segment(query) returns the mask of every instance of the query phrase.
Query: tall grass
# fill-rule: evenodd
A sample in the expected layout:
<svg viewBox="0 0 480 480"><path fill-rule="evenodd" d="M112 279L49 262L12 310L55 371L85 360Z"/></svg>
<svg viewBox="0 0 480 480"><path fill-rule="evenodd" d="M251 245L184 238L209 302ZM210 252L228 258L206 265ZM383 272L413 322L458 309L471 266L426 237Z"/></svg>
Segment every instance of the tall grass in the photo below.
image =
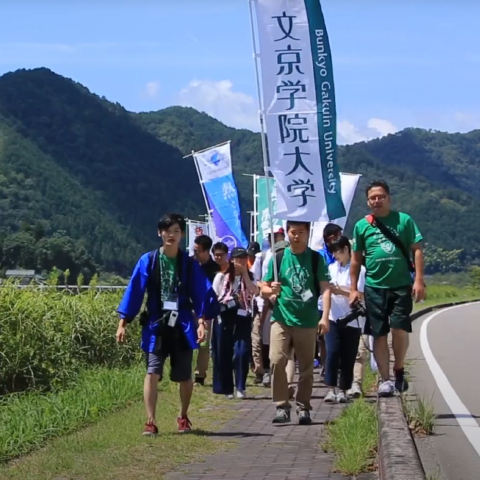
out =
<svg viewBox="0 0 480 480"><path fill-rule="evenodd" d="M120 369L96 368L80 372L76 384L67 389L54 390L46 394L38 392L26 392L0 397L0 463L9 460L38 448L51 438L69 433L80 427L92 422L117 409L126 407L132 399L141 398L142 388L141 374L144 370L141 365Z"/></svg>
<svg viewBox="0 0 480 480"><path fill-rule="evenodd" d="M81 370L94 366L114 367L128 367L135 361L139 353L138 336L132 330L126 345L118 346L115 340L115 331L118 317L115 312L121 297L121 292L97 292L93 289L76 294L57 291L54 287L43 290L34 286L24 289L19 289L8 283L0 288L0 394L29 390L48 390L52 388L72 386Z"/></svg>
<svg viewBox="0 0 480 480"><path fill-rule="evenodd" d="M327 439L323 447L326 451L334 452L334 469L348 476L356 476L373 468L378 442L378 423L376 411L376 404L361 398L352 403L330 424L326 427Z"/></svg>
<svg viewBox="0 0 480 480"><path fill-rule="evenodd" d="M30 451L44 444L47 439L67 433L102 416L108 412L124 406L131 400L141 395L141 375L143 365L139 360L140 356L138 323L131 326L126 344L118 346L115 339L115 332L118 321L116 310L123 292L100 292L93 289L80 292L59 291L53 285L44 289L33 285L26 288L18 288L15 284L6 282L0 289L0 460L7 460Z"/></svg>

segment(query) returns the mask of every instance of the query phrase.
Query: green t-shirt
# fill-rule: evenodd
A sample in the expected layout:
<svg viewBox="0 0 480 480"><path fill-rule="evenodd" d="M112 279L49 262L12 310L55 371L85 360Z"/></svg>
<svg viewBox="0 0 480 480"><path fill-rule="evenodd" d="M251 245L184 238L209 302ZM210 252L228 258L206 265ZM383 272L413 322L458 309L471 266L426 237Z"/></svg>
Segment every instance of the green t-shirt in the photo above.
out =
<svg viewBox="0 0 480 480"><path fill-rule="evenodd" d="M400 250L382 234L378 228L371 225L365 217L355 224L353 236L353 250L357 252L364 252L366 263L366 285L378 288L397 288L412 285L412 277L408 268L405 258ZM407 214L399 212L390 212L388 216L379 219L382 223L400 238L407 251L411 251L412 244L421 242L423 238L417 226L411 217Z"/></svg>
<svg viewBox="0 0 480 480"><path fill-rule="evenodd" d="M289 326L313 328L319 324L318 301L315 292L312 268L312 250L309 248L301 254L293 254L290 249L286 247L278 274L282 289L280 294L276 301L272 316L272 321L277 321ZM328 271L322 256L320 255L317 275L318 281L329 281ZM274 281L274 270L273 266L274 256L269 263L268 270L263 279L266 283ZM305 300L308 291L312 292L310 298Z"/></svg>
<svg viewBox="0 0 480 480"><path fill-rule="evenodd" d="M159 260L161 291L161 297L162 301L166 301L173 292L175 278L176 264L177 258L176 256L172 258L168 257L164 253L159 253Z"/></svg>

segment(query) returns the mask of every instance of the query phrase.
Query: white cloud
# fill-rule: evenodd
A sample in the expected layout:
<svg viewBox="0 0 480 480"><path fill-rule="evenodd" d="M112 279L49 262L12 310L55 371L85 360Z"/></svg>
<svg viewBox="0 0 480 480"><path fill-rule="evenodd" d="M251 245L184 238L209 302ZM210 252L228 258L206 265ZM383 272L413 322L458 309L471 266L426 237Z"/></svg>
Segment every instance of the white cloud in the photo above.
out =
<svg viewBox="0 0 480 480"><path fill-rule="evenodd" d="M160 86L159 82L155 81L149 81L145 86L142 91L142 96L152 99L158 97Z"/></svg>
<svg viewBox="0 0 480 480"><path fill-rule="evenodd" d="M347 120L338 121L337 130L338 135L337 142L340 144L349 144L372 140L375 138L380 138L389 134L397 133L398 128L389 121L385 119L376 118L372 118L367 121L366 129L360 126L356 126Z"/></svg>
<svg viewBox="0 0 480 480"><path fill-rule="evenodd" d="M337 123L337 143L345 144L349 144L361 142L367 140L367 137L360 133L358 129L350 122L346 120L342 120Z"/></svg>
<svg viewBox="0 0 480 480"><path fill-rule="evenodd" d="M201 111L205 112L229 126L240 128L246 128L255 131L259 131L258 108L256 100L250 95L240 92L234 90L233 83L229 80L214 81L204 80L193 80L184 88L178 93L177 103L182 106L189 106Z"/></svg>
<svg viewBox="0 0 480 480"><path fill-rule="evenodd" d="M389 121L384 119L374 118L368 119L367 125L369 129L376 130L380 134L380 138L387 135L396 133L399 129Z"/></svg>
<svg viewBox="0 0 480 480"><path fill-rule="evenodd" d="M213 81L207 80L193 80L178 93L176 103L182 106L189 106L205 112L229 126L240 128L245 128L255 131L259 131L258 110L258 103L253 96L235 90L233 84L230 80ZM358 126L345 119L339 121L337 127L339 144L351 144L378 138L398 131L397 127L387 120L379 118L370 118L365 126Z"/></svg>

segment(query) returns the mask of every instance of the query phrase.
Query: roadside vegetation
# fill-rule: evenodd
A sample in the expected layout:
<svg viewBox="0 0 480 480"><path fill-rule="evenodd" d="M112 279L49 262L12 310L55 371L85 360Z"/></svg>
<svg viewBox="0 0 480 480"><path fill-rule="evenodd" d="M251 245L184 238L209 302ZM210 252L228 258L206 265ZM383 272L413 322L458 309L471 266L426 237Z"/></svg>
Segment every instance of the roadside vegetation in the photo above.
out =
<svg viewBox="0 0 480 480"><path fill-rule="evenodd" d="M367 363L363 385L364 397L355 400L345 408L339 416L326 426L326 437L322 446L324 450L334 455L334 470L349 476L356 476L361 473L376 470L376 457L378 445L378 425L376 407L375 393L377 382L377 374L371 370L369 363Z"/></svg>

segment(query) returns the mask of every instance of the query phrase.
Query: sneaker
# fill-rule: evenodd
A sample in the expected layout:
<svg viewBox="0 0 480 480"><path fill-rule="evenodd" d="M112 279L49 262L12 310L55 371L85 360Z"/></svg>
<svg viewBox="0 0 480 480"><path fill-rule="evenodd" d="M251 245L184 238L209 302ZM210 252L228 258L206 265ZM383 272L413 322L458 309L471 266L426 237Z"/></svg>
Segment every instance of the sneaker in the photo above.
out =
<svg viewBox="0 0 480 480"><path fill-rule="evenodd" d="M409 386L408 381L405 379L404 374L404 368L397 370L395 370L395 388L398 392L402 393L408 390Z"/></svg>
<svg viewBox="0 0 480 480"><path fill-rule="evenodd" d="M314 368L318 368L320 365L320 363L318 359L314 359Z"/></svg>
<svg viewBox="0 0 480 480"><path fill-rule="evenodd" d="M266 373L263 375L262 382L263 386L267 388L270 388L271 384L271 378L270 373Z"/></svg>
<svg viewBox="0 0 480 480"><path fill-rule="evenodd" d="M236 398L239 399L245 399L246 397L245 391L239 390L237 390L236 393Z"/></svg>
<svg viewBox="0 0 480 480"><path fill-rule="evenodd" d="M391 380L387 380L381 382L378 387L378 391L377 393L378 397L390 397L394 395L395 388L394 384Z"/></svg>
<svg viewBox="0 0 480 480"><path fill-rule="evenodd" d="M146 423L144 427L144 431L143 431L142 435L147 436L157 436L158 434L158 428L155 424L151 423Z"/></svg>
<svg viewBox="0 0 480 480"><path fill-rule="evenodd" d="M278 407L276 411L276 414L272 421L272 423L286 423L290 422L290 409L289 409Z"/></svg>
<svg viewBox="0 0 480 480"><path fill-rule="evenodd" d="M337 397L334 390L332 389L330 389L324 399L324 402L327 403L334 403L337 401Z"/></svg>
<svg viewBox="0 0 480 480"><path fill-rule="evenodd" d="M227 394L229 395L225 395L225 398L229 400L233 399L234 397L234 395L232 394Z"/></svg>
<svg viewBox="0 0 480 480"><path fill-rule="evenodd" d="M261 374L256 374L254 379L253 382L256 385L258 385L262 383L265 375Z"/></svg>
<svg viewBox="0 0 480 480"><path fill-rule="evenodd" d="M299 425L310 425L313 423L312 422L309 410L301 410L297 412L298 416L298 419Z"/></svg>
<svg viewBox="0 0 480 480"><path fill-rule="evenodd" d="M177 419L177 427L178 433L187 433L191 431L192 424L188 418L188 416L180 417L180 415Z"/></svg>
<svg viewBox="0 0 480 480"><path fill-rule="evenodd" d="M361 397L362 395L362 391L358 383L356 383L356 382L352 384L352 388L347 392L349 397L356 399Z"/></svg>
<svg viewBox="0 0 480 480"><path fill-rule="evenodd" d="M205 379L200 377L195 377L194 384L195 385L197 385L204 386L205 382Z"/></svg>
<svg viewBox="0 0 480 480"><path fill-rule="evenodd" d="M345 391L340 390L336 396L336 399L338 403L347 403L347 397Z"/></svg>

